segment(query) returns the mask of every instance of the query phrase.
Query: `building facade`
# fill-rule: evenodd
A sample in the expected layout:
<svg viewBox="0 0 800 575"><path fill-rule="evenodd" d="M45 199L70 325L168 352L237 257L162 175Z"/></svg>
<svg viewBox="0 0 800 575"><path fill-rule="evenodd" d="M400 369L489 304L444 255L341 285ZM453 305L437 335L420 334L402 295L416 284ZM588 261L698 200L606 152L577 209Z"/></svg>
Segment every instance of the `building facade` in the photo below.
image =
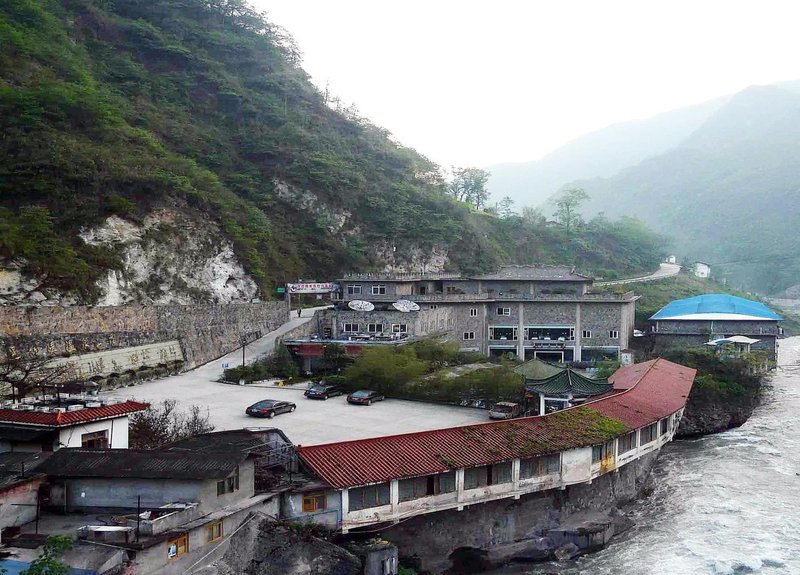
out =
<svg viewBox="0 0 800 575"><path fill-rule="evenodd" d="M678 427L696 370L659 359L619 369L610 379L615 393L580 406L536 417L338 443L298 447L299 458L320 480L302 493L303 505L282 509L285 518L311 520L333 528L332 519L339 518L335 527L344 532L402 521L414 516L465 507L500 499L517 499L522 495L587 483L657 450L672 438Z"/></svg>
<svg viewBox="0 0 800 575"><path fill-rule="evenodd" d="M511 353L522 359L540 358L552 361L593 361L608 357L618 358L621 350L627 348L633 331L636 296L632 293L591 293L592 278L578 274L567 266L507 266L493 274L467 277L455 274L365 274L348 276L339 280L341 291L334 296L338 303L324 329L326 335L335 340L380 339L397 333L409 338L438 334L458 343L462 350L480 352L490 357ZM419 306L419 311L404 312L397 310L393 304L399 300L411 300ZM355 311L348 305L355 300L367 301L375 308L369 311Z"/></svg>
<svg viewBox="0 0 800 575"><path fill-rule="evenodd" d="M656 350L679 347L701 347L712 341L740 336L755 340L749 346L749 350L764 352L773 361L777 356L778 339L783 333L780 323L781 317L762 303L726 294L706 294L671 302L650 318L652 335L654 339Z"/></svg>

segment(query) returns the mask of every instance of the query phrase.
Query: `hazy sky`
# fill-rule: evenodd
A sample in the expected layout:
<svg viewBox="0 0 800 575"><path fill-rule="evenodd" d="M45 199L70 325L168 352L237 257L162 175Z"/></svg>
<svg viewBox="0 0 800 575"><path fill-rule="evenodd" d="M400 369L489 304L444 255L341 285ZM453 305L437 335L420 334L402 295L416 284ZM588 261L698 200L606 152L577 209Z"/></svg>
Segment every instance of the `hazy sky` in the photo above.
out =
<svg viewBox="0 0 800 575"><path fill-rule="evenodd" d="M389 129L400 142L414 148L444 166L485 166L496 162L533 160L578 136L616 122L640 118L738 91L748 86L799 78L800 35L797 31L800 3L771 1L652 0L604 1L549 0L545 1L353 0L250 0L295 37L304 55L304 68L319 86L326 86L346 103L353 103L375 123Z"/></svg>

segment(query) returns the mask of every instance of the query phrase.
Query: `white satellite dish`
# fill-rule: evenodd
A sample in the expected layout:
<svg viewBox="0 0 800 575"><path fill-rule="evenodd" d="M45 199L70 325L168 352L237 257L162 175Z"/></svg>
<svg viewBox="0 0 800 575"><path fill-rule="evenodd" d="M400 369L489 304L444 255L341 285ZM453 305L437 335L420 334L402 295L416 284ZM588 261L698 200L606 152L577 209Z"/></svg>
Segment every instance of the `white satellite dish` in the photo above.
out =
<svg viewBox="0 0 800 575"><path fill-rule="evenodd" d="M414 302L407 300L399 300L391 305L397 310L405 313L413 311L419 311L420 309L419 305Z"/></svg>
<svg viewBox="0 0 800 575"><path fill-rule="evenodd" d="M360 311L374 311L374 305L368 301L360 300L353 300L348 303L348 307L353 310Z"/></svg>

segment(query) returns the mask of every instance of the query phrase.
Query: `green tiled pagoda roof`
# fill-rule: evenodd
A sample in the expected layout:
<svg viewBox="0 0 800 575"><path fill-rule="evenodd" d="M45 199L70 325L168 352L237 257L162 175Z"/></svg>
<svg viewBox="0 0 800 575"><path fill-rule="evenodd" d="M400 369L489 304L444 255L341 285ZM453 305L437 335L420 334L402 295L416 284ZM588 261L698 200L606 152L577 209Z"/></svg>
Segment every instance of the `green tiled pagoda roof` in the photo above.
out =
<svg viewBox="0 0 800 575"><path fill-rule="evenodd" d="M612 384L608 383L606 379L600 380L592 379L584 376L570 369L565 369L545 379L536 379L526 378L525 386L527 392L542 393L548 395L557 395L571 392L578 395L588 396L600 394L608 391L612 389Z"/></svg>

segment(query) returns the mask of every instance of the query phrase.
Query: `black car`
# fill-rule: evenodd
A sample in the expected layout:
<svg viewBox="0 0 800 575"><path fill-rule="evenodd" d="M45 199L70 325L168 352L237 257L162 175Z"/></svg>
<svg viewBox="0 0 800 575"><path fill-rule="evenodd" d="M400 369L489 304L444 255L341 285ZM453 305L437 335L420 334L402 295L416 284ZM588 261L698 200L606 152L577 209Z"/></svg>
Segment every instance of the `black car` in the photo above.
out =
<svg viewBox="0 0 800 575"><path fill-rule="evenodd" d="M248 415L256 417L263 417L272 418L277 414L291 412L296 409L296 405L291 402L266 399L258 402L248 407L245 412Z"/></svg>
<svg viewBox="0 0 800 575"><path fill-rule="evenodd" d="M374 402L384 400L386 397L375 391L369 390L358 390L348 395L347 398L348 403L359 405L370 405Z"/></svg>
<svg viewBox="0 0 800 575"><path fill-rule="evenodd" d="M312 387L305 391L304 395L308 398L315 399L321 399L325 400L331 397L343 395L343 391L339 386L323 383L319 383L312 386Z"/></svg>

